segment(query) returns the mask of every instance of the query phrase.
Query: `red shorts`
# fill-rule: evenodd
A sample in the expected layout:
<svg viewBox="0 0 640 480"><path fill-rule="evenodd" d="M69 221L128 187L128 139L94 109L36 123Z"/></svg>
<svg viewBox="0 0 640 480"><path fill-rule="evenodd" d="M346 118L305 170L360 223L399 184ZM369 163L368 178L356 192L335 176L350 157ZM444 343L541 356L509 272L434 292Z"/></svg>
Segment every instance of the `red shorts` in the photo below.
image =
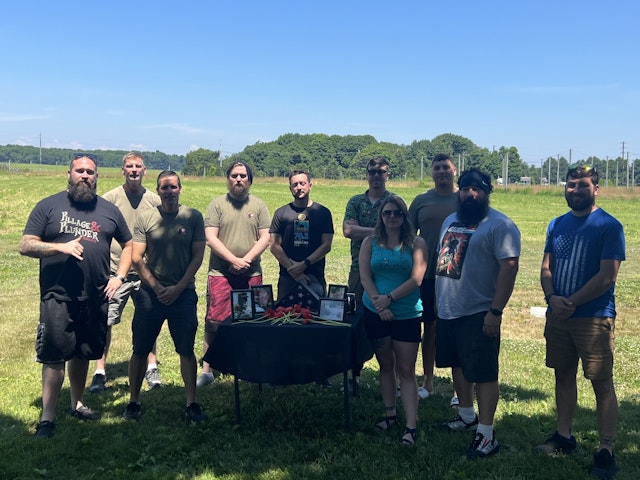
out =
<svg viewBox="0 0 640 480"><path fill-rule="evenodd" d="M232 290L247 289L254 285L262 285L262 275L248 277L232 275L222 276L213 276L209 275L207 287L207 303L206 322L221 322L231 315L231 305L230 294Z"/></svg>

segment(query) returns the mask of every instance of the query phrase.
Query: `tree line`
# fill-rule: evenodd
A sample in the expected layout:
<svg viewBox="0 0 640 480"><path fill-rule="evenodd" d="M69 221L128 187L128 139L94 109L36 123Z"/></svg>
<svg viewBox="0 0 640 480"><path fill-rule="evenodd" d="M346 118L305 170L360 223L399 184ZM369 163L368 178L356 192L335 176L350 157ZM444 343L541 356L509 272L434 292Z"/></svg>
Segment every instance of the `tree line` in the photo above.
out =
<svg viewBox="0 0 640 480"><path fill-rule="evenodd" d="M447 153L452 156L460 171L473 167L481 168L495 179L507 179L510 184L519 183L528 178L532 184L557 184L564 180L570 161L563 156L549 157L537 165L528 164L522 160L515 146L503 146L491 150L476 145L468 138L448 133L439 135L430 140L415 140L409 146L378 141L371 135L350 135L302 134L288 133L271 142L258 142L247 147L241 152L225 157L218 151L201 148L183 155L171 155L160 152L142 152L148 167L152 169L172 169L185 175L204 176L221 176L233 161L242 160L249 164L257 177L275 177L286 176L294 169L309 170L314 177L334 179L362 179L368 160L374 156L384 156L389 160L393 177L409 180L420 180L429 177L431 157L439 153ZM0 147L0 162L56 164L68 164L74 151L68 149L40 148L28 146L7 145ZM640 172L635 168L637 160L631 161L620 158L611 160L589 157L585 159L574 160L596 167L604 181L606 175L609 185L637 185L640 179ZM119 167L126 151L87 151L97 156L99 165Z"/></svg>

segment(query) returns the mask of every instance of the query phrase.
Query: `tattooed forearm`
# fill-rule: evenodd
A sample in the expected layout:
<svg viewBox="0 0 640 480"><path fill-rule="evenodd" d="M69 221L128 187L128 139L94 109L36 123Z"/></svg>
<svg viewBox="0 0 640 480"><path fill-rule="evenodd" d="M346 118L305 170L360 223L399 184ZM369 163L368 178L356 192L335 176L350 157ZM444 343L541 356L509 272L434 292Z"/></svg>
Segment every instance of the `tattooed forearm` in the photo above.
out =
<svg viewBox="0 0 640 480"><path fill-rule="evenodd" d="M54 255L58 252L51 243L44 242L37 237L26 235L22 237L19 248L22 255L38 258Z"/></svg>

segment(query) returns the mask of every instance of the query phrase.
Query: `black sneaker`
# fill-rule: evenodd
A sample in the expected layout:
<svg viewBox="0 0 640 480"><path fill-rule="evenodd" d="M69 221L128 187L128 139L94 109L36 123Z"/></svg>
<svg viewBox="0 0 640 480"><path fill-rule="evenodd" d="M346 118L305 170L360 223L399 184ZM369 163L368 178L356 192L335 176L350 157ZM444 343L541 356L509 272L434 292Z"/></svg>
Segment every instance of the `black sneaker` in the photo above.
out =
<svg viewBox="0 0 640 480"><path fill-rule="evenodd" d="M106 375L100 374L94 374L91 385L90 384L89 391L91 393L98 393L104 391L106 387Z"/></svg>
<svg viewBox="0 0 640 480"><path fill-rule="evenodd" d="M36 427L35 438L49 438L53 437L55 428L55 423L51 421L41 421Z"/></svg>
<svg viewBox="0 0 640 480"><path fill-rule="evenodd" d="M207 420L207 416L203 413L199 404L194 402L186 407L185 413L190 422L194 423L199 424Z"/></svg>
<svg viewBox="0 0 640 480"><path fill-rule="evenodd" d="M141 407L140 403L133 402L129 402L125 409L123 413L122 418L128 420L138 420L141 415Z"/></svg>
<svg viewBox="0 0 640 480"><path fill-rule="evenodd" d="M146 371L145 376L149 389L153 389L153 388L161 386L161 380L158 368L153 368Z"/></svg>
<svg viewBox="0 0 640 480"><path fill-rule="evenodd" d="M85 421L91 421L99 419L100 415L95 412L85 405L83 405L79 408L74 410L72 409L69 410L69 414L73 417Z"/></svg>
<svg viewBox="0 0 640 480"><path fill-rule="evenodd" d="M617 466L615 460L615 456L607 450L603 448L594 454L594 460L593 465L590 470L591 475L599 479L608 480L613 478L617 470Z"/></svg>
<svg viewBox="0 0 640 480"><path fill-rule="evenodd" d="M465 422L459 414L454 419L440 424L441 428L448 430L450 432L455 432L476 431L478 424L478 418L476 414L473 421L469 423Z"/></svg>
<svg viewBox="0 0 640 480"><path fill-rule="evenodd" d="M464 452L468 459L480 458L484 458L499 452L499 444L495 436L495 430L493 437L490 441L480 432L476 432L473 440Z"/></svg>
<svg viewBox="0 0 640 480"><path fill-rule="evenodd" d="M577 445L575 437L573 435L568 438L561 435L556 431L546 439L544 443L536 447L537 450L550 455L554 455L560 453L569 454L573 453Z"/></svg>

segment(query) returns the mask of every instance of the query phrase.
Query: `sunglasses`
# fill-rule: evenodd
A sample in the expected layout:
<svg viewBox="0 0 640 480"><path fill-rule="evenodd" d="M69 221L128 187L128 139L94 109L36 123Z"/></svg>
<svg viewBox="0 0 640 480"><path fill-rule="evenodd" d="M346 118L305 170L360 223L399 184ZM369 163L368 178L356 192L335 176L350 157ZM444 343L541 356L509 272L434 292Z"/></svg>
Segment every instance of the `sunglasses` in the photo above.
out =
<svg viewBox="0 0 640 480"><path fill-rule="evenodd" d="M568 167L568 172L570 176L573 176L573 174L577 173L582 175L587 174L592 171L595 173L596 171L595 167L593 167L589 165L585 165L577 163L578 164L573 164Z"/></svg>
<svg viewBox="0 0 640 480"><path fill-rule="evenodd" d="M97 158L96 156L92 154L79 152L80 153L77 153L73 154L73 160L75 160L81 158L86 157L90 159L95 162L97 162Z"/></svg>
<svg viewBox="0 0 640 480"><path fill-rule="evenodd" d="M383 210L380 214L384 217L389 217L393 216L396 217L401 218L405 215L404 214L402 210Z"/></svg>
<svg viewBox="0 0 640 480"><path fill-rule="evenodd" d="M389 171L388 170L374 169L370 169L366 171L369 175L374 176L378 175L379 176L383 176L389 173Z"/></svg>

